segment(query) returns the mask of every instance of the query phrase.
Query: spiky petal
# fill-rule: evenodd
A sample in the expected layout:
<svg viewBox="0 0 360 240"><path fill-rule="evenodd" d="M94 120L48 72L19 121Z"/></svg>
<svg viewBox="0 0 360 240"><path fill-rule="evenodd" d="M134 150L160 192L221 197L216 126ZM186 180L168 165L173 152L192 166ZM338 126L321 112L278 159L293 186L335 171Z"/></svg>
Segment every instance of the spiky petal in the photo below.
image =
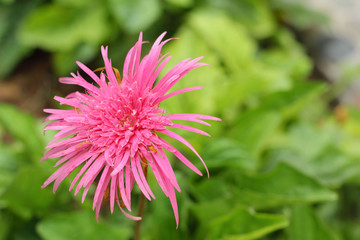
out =
<svg viewBox="0 0 360 240"><path fill-rule="evenodd" d="M161 55L161 49L168 40L162 41L165 32L157 38L148 54L141 59L142 39L142 34L126 56L121 83L118 74L114 73L111 62L108 57L108 47L102 47L101 51L104 62L104 70L98 75L81 63L77 61L78 66L97 84L89 84L78 72L70 77L59 78L61 83L81 86L85 89L85 93L75 92L64 98L60 97L54 97L61 104L72 106L72 110L45 109L44 111L50 114L45 121L49 122L44 130L59 130L47 147L48 151L44 155L42 160L50 158L61 158L54 166L60 166L44 183L43 188L54 181L54 193L62 181L77 168L81 169L71 182L70 189L75 188L75 195L83 188L83 202L92 184L96 184L93 205L97 219L103 201L108 195L110 199L110 209L112 213L116 202L126 216L135 220L140 219L127 213L121 208L125 207L131 212L131 193L135 182L148 200L155 198L144 173L144 167L149 166L165 195L169 197L174 213L177 226L179 221L175 190L180 191L174 172L164 150L170 151L182 162L197 174L202 175L200 171L181 153L156 133L162 133L181 142L191 149L203 163L206 169L204 161L188 141L174 132L170 131L168 127L178 128L205 135L209 135L196 128L176 123L176 119L196 122L208 125L204 120L211 120L220 121L217 117L195 114L180 114L166 115L164 109L159 108L159 104L166 99L184 92L196 90L203 87L191 87L166 94L182 77L195 68L206 65L198 61L202 58L186 59L180 62L155 84L160 73L172 56Z"/></svg>

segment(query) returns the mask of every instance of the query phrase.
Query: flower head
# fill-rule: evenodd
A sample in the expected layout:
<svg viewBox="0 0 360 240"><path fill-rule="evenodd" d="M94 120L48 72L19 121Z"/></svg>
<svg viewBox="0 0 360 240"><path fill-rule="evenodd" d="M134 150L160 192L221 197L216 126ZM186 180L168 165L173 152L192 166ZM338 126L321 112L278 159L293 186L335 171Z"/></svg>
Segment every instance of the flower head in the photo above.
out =
<svg viewBox="0 0 360 240"><path fill-rule="evenodd" d="M155 42L147 55L141 59L142 35L126 56L121 81L119 71L113 69L111 62L108 58L107 47L101 49L105 67L101 69L99 76L93 71L78 61L78 65L96 84L89 84L78 72L70 77L60 78L60 83L79 85L85 89L86 93L74 92L63 98L57 96L53 98L61 104L72 106L72 110L45 109L44 111L51 114L44 120L49 122L44 130L59 130L53 140L48 143L47 150L42 159L55 158L60 158L54 166L60 166L44 183L43 188L54 181L54 193L62 181L77 168L81 168L72 181L69 190L75 187L75 195L83 188L82 202L93 183L97 184L93 200L93 207L96 211L97 220L103 200L110 196L110 209L113 213L115 202L127 217L137 220L140 218L132 216L124 211L124 206L131 212L131 192L135 183L139 186L142 193L149 200L155 197L147 182L146 175L149 166L162 190L170 200L178 226L178 214L175 190L180 191L174 172L164 150L171 152L182 162L197 174L202 175L200 171L181 153L157 134L162 133L183 143L193 151L206 167L201 157L187 140L167 128L169 127L183 129L204 135L208 134L196 128L176 123L177 119L209 125L205 120L221 120L214 117L197 114L174 114L166 115L164 110L159 107L160 103L166 99L178 94L202 88L203 87L191 87L167 93L180 79L190 71L206 64L198 62L201 58L183 60L174 67L162 78L156 83L159 74L172 56L161 55L161 49L168 40L162 42L164 32Z"/></svg>

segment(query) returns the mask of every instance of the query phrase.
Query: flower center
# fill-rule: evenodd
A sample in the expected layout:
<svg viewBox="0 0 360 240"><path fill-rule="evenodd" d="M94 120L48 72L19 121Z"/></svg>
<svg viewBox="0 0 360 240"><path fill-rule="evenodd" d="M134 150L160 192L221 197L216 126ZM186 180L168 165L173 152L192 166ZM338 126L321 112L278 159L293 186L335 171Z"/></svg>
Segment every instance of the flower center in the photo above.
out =
<svg viewBox="0 0 360 240"><path fill-rule="evenodd" d="M87 142L91 142L93 151L100 149L104 151L110 146L115 149L111 150L111 155L115 154L125 147L130 147L134 144L146 147L150 146L154 144L152 140L156 136L155 132L163 130L168 126L173 124L166 116L163 116L164 110L155 105L151 104L153 102L151 91L139 98L136 89L128 87L122 87L120 92L108 97L106 101L95 102L94 106L90 106L92 109L89 113L85 114L87 118Z"/></svg>

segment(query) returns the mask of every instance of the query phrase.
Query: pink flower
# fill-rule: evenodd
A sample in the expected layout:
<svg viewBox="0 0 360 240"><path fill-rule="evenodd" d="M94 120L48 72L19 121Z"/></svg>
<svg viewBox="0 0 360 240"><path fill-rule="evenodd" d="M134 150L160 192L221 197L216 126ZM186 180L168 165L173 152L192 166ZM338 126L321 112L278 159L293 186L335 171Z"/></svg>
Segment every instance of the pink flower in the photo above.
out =
<svg viewBox="0 0 360 240"><path fill-rule="evenodd" d="M44 111L51 114L44 121L50 121L43 130L55 130L59 131L47 145L48 150L41 159L60 158L54 166L60 166L45 182L42 187L45 187L54 181L54 193L62 181L77 168L81 168L71 183L70 190L76 186L75 196L83 186L82 202L93 183L97 184L93 201L93 207L96 211L97 221L102 202L109 194L111 214L113 212L115 201L126 216L136 220L141 218L132 216L124 211L123 206L131 212L131 192L135 182L148 201L155 197L148 184L146 178L147 166L149 166L162 190L170 200L174 213L177 225L179 220L175 191L181 192L174 173L164 150L171 152L182 162L197 174L203 175L185 156L156 133L161 133L179 141L192 150L206 167L204 161L188 141L168 128L178 128L209 136L207 133L196 128L177 123L176 120L192 121L206 125L211 125L202 120L221 120L214 117L196 114L174 114L166 115L164 109L159 108L159 104L168 98L178 94L203 88L201 87L190 87L166 94L180 79L190 71L196 68L207 64L198 62L202 57L191 60L185 59L172 68L162 79L155 83L160 72L172 57L160 53L163 46L171 39L162 42L163 33L155 42L150 51L145 57L141 59L141 50L143 42L141 33L135 46L131 48L125 60L123 71L123 77L121 81L117 70L113 71L111 62L108 58L107 48L102 47L101 50L105 66L99 76L79 61L78 66L90 77L95 81L96 85L90 84L78 73L70 77L60 78L60 83L78 85L86 89L86 93L73 92L65 98L57 97L53 98L61 104L72 106L72 110L45 109Z"/></svg>

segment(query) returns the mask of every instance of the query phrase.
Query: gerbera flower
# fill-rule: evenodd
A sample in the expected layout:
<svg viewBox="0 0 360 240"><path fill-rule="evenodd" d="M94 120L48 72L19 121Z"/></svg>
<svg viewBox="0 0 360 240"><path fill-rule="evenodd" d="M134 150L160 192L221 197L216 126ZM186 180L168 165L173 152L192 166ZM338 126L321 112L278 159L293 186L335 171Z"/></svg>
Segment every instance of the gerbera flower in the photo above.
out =
<svg viewBox="0 0 360 240"><path fill-rule="evenodd" d="M99 76L93 71L78 61L78 65L96 84L89 83L78 73L68 77L60 78L60 83L79 85L85 89L86 93L74 92L63 98L57 96L53 98L61 104L72 106L72 110L45 109L44 111L51 114L44 121L50 121L43 130L55 130L59 131L48 144L42 160L53 158L61 158L54 166L60 166L45 182L42 187L45 187L54 181L54 194L60 183L77 168L81 168L72 181L69 190L75 187L75 195L83 188L82 202L91 187L95 182L96 188L93 200L93 207L96 211L97 221L103 200L109 196L111 213L116 202L126 217L139 220L139 217L134 217L124 211L124 206L131 212L131 192L135 182L139 187L142 193L149 200L155 197L147 182L146 173L149 165L162 190L170 200L174 213L177 226L179 221L175 190L181 191L168 158L164 150L171 152L183 163L198 174L203 175L187 158L170 144L157 134L162 133L184 144L191 149L206 167L204 161L188 141L168 128L178 128L209 136L203 131L189 126L176 123L176 120L191 121L207 125L211 125L202 120L221 120L215 117L197 114L172 114L166 115L164 110L158 106L161 102L175 95L199 89L203 87L191 87L167 93L184 75L196 68L207 64L198 62L202 57L194 59L185 59L172 68L167 74L156 83L159 74L172 57L160 54L161 49L170 39L163 42L164 32L155 42L147 55L141 59L141 51L143 42L141 33L135 46L131 48L126 57L123 69L123 75L121 81L119 72L113 68L111 62L108 58L107 47L101 49L105 67L101 69Z"/></svg>

